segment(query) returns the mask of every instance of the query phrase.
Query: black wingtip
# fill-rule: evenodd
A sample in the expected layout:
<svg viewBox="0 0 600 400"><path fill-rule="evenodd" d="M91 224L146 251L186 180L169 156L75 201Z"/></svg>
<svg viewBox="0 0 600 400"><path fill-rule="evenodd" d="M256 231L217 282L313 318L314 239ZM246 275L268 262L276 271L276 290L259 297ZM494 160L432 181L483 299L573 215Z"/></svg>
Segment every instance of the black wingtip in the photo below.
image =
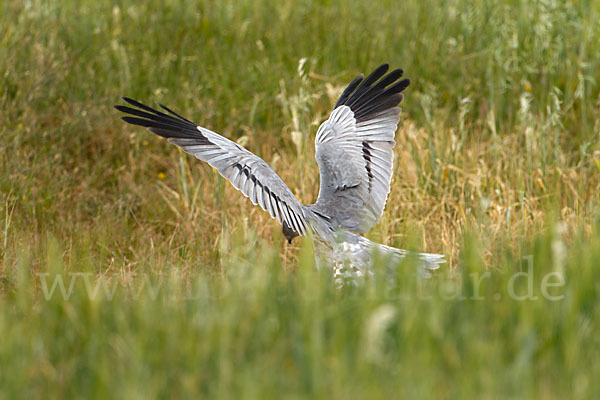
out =
<svg viewBox="0 0 600 400"><path fill-rule="evenodd" d="M399 93L403 91L409 86L411 82L410 79L406 78L389 87L385 92L387 94L392 94Z"/></svg>
<svg viewBox="0 0 600 400"><path fill-rule="evenodd" d="M129 124L145 127L151 132L157 135L167 138L180 138L206 140L198 130L197 125L164 106L160 106L174 116L166 114L128 97L122 97L123 100L136 108L123 105L114 105L116 109L126 114L119 119Z"/></svg>
<svg viewBox="0 0 600 400"><path fill-rule="evenodd" d="M356 77L354 79L347 87L343 92L336 103L334 107L335 108L344 103L346 100L364 79L364 74L361 73Z"/></svg>
<svg viewBox="0 0 600 400"><path fill-rule="evenodd" d="M149 107L138 101L128 97L123 96L122 99L131 105L144 109L148 109Z"/></svg>
<svg viewBox="0 0 600 400"><path fill-rule="evenodd" d="M162 104L157 102L156 104L164 110L171 114L172 115L180 119L189 123L193 124L193 122L179 114L174 111L168 107Z"/></svg>
<svg viewBox="0 0 600 400"><path fill-rule="evenodd" d="M126 114L127 110L127 107L122 105L114 105L114 108L121 112L125 112Z"/></svg>
<svg viewBox="0 0 600 400"><path fill-rule="evenodd" d="M386 62L376 68L363 80L359 80L355 79L345 90L338 100L334 108L336 108L341 105L346 105L355 113L355 117L358 122L366 120L375 114L397 106L402 100L403 96L397 95L404 90L410 83L410 79L404 79L400 80L404 72L402 69L396 69L388 73L390 68L390 64Z"/></svg>
<svg viewBox="0 0 600 400"><path fill-rule="evenodd" d="M363 83L363 86L369 86L383 76L389 69L389 63L384 63L375 69L366 79Z"/></svg>

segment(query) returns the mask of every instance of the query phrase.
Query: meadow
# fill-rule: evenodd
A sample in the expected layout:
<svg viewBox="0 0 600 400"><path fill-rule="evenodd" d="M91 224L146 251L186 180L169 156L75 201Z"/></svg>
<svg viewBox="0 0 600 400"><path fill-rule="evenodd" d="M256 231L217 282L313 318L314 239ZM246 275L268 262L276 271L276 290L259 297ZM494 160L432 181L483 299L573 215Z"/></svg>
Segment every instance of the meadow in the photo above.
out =
<svg viewBox="0 0 600 400"><path fill-rule="evenodd" d="M600 102L600 2L589 0L557 1L410 0L400 1L208 1L6 0L0 3L0 248L0 399L27 398L549 398L597 398L600 394ZM316 200L319 181L313 145L315 132L350 79L385 62L403 69L412 82L406 93L398 131L392 188L382 221L367 235L370 239L397 247L444 254L449 262L426 281L415 276L414 260L405 260L391 281L381 274L356 286L336 288L328 271L315 268L310 240L297 239L288 246L279 224L228 185L215 171L144 130L124 124L114 107L123 95L148 103L161 102L197 123L236 141L268 162L305 205Z"/></svg>

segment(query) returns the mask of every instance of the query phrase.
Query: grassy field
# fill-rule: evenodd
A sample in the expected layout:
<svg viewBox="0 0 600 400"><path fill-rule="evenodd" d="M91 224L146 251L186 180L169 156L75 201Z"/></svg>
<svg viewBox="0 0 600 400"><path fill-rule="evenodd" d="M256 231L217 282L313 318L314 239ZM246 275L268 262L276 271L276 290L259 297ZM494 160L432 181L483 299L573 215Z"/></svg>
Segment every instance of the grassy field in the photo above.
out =
<svg viewBox="0 0 600 400"><path fill-rule="evenodd" d="M600 386L600 220L598 212L600 185L600 1L470 1L466 0L344 1L90 1L7 0L0 3L0 264L0 399L27 398L484 398L599 398ZM346 84L358 73L369 71L384 61L403 69L412 82L406 93L397 141L392 191L382 220L367 237L389 245L445 254L449 262L429 280L416 279L408 259L393 283L378 277L356 287L336 289L327 271L316 271L310 241L284 242L279 225L237 192L212 169L143 130L123 124L113 106L124 95L146 102L160 101L198 123L237 141L272 165L303 203L314 202L319 188L313 145L314 134Z"/></svg>

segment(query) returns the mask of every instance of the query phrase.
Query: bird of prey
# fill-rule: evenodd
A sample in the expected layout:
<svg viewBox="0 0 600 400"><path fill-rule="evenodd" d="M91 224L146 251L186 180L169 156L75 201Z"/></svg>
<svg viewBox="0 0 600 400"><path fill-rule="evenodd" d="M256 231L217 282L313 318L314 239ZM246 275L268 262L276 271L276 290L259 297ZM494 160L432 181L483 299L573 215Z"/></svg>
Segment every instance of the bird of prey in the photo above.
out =
<svg viewBox="0 0 600 400"><path fill-rule="evenodd" d="M319 265L324 262L332 267L335 281L342 282L373 274L372 261L375 251L392 263L407 256L411 252L375 243L360 235L369 231L381 217L389 194L393 165L395 132L399 123L400 103L411 80L402 78L403 70L396 69L388 73L389 64L382 64L365 79L363 73L356 77L341 94L327 120L320 125L315 137L316 157L320 174L320 187L317 201L310 205L302 205L282 180L265 161L231 140L196 124L159 103L162 112L127 97L122 99L136 108L120 105L114 107L128 115L121 118L127 123L144 127L213 167L238 190L282 224L283 234L289 243L297 236L311 235L315 240L316 255ZM436 268L445 261L442 255L412 252L420 261L421 272Z"/></svg>

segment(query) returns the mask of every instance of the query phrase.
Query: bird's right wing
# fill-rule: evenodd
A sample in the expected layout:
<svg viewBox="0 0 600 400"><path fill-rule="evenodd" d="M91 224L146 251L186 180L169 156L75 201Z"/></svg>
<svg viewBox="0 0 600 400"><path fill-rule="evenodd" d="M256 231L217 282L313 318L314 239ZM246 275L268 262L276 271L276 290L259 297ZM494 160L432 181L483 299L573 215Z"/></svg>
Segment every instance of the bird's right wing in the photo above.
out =
<svg viewBox="0 0 600 400"><path fill-rule="evenodd" d="M170 142L180 147L186 152L207 163L213 167L256 205L267 211L285 227L294 231L301 236L306 235L307 225L301 205L291 191L266 162L236 143L216 133L195 124L164 106L159 105L171 115L166 114L129 98L123 97L125 101L136 108L119 105L114 107L129 115L122 117L125 122L147 128L151 132L165 138Z"/></svg>

